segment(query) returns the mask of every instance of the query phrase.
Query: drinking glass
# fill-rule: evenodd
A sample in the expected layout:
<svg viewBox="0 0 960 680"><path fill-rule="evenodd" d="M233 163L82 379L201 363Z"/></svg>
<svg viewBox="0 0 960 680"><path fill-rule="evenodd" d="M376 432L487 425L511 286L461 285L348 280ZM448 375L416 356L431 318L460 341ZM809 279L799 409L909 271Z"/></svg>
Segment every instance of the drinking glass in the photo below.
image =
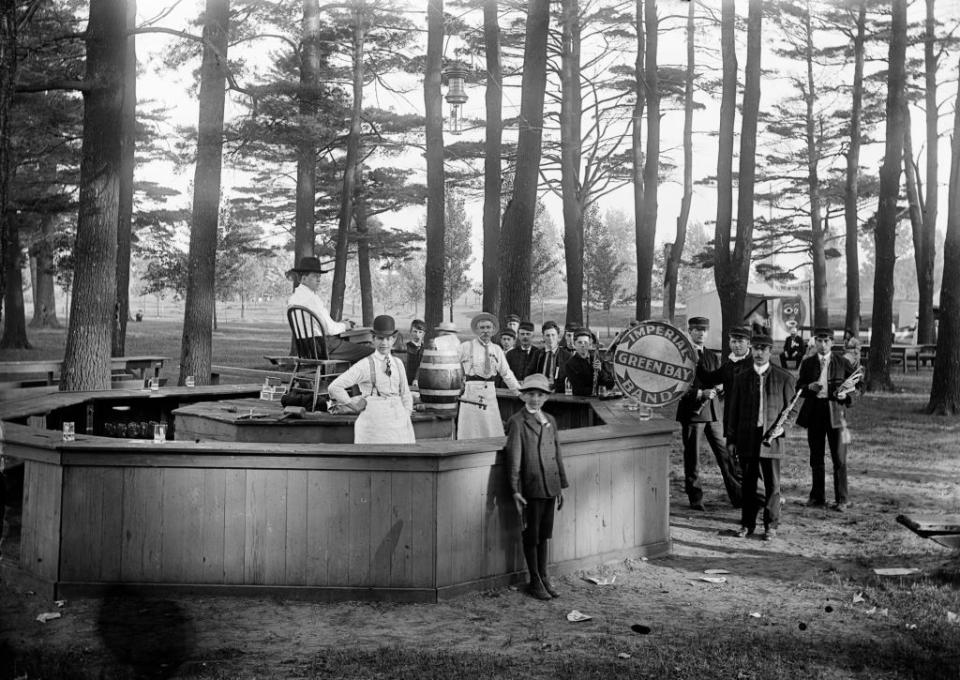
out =
<svg viewBox="0 0 960 680"><path fill-rule="evenodd" d="M68 442L75 441L75 423L72 421L65 421L62 425L62 440Z"/></svg>

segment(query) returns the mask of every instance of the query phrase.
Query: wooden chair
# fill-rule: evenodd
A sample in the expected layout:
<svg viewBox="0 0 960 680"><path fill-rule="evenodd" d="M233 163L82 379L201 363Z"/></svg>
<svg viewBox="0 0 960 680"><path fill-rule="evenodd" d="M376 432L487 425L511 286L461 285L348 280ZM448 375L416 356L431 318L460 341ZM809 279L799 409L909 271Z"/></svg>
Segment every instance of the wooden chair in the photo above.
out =
<svg viewBox="0 0 960 680"><path fill-rule="evenodd" d="M343 373L349 366L349 362L329 358L320 320L310 309L300 306L290 306L287 311L288 322L291 329L293 346L296 353L293 370L288 385L288 394L298 391L307 391L312 392L311 410L315 410L321 386L329 383L331 379ZM302 387L304 383L309 387Z"/></svg>

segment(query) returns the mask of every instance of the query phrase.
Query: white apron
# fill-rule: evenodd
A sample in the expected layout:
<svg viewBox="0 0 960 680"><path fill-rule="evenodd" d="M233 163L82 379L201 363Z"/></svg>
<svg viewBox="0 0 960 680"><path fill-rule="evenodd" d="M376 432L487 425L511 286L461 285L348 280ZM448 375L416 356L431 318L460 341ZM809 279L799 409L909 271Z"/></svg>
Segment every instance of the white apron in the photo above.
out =
<svg viewBox="0 0 960 680"><path fill-rule="evenodd" d="M483 409L472 404L460 403L457 425L457 439L466 439L504 436L504 431L497 400L494 381L466 381L463 399L471 401L479 401L481 396L487 408Z"/></svg>
<svg viewBox="0 0 960 680"><path fill-rule="evenodd" d="M354 443L385 443L389 444L416 443L415 436L411 419L399 395L382 396L377 388L375 367L372 357L368 357L372 379L374 393L365 397L366 405L354 424ZM401 380L400 390L409 389Z"/></svg>

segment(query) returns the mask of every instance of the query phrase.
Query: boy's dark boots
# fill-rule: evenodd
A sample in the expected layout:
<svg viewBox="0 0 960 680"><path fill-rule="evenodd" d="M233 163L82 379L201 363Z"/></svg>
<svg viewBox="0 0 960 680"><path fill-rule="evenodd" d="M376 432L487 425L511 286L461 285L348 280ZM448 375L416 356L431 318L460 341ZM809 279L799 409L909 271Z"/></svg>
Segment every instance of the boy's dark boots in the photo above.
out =
<svg viewBox="0 0 960 680"><path fill-rule="evenodd" d="M550 600L551 596L544 586L540 576L537 559L539 546L535 545L524 545L523 548L530 578L528 589L529 594L538 599L543 600Z"/></svg>
<svg viewBox="0 0 960 680"><path fill-rule="evenodd" d="M553 598L558 598L559 594L554 588L552 583L549 578L547 571L547 547L548 541L544 540L537 545L537 561L539 572L540 580L546 592Z"/></svg>

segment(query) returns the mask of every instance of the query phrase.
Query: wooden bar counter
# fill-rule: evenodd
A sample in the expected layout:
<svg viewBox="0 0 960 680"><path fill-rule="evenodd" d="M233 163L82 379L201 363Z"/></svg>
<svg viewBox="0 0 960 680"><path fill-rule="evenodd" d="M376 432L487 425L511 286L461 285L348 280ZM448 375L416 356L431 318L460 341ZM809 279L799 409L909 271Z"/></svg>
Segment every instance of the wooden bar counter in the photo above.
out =
<svg viewBox="0 0 960 680"><path fill-rule="evenodd" d="M402 445L283 443L121 439L78 433L73 442L63 442L58 428L62 412L81 413L110 392L59 394L56 402L0 404L6 435L6 454L25 462L20 565L11 567L6 555L1 565L37 590L58 598L94 595L109 591L271 595L322 600L357 599L432 601L525 578L519 539L520 526L507 483L502 437L461 441L437 439ZM675 424L662 418L642 422L616 402L557 396L547 406L557 415L570 487L556 524L551 559L561 572L591 567L606 561L669 552L668 455ZM176 389L131 397L163 399L170 410L185 407L201 393ZM520 405L504 391L499 398L505 417ZM245 396L235 387L220 398ZM207 388L203 398L214 398L214 388ZM565 429L564 422L584 425Z"/></svg>

